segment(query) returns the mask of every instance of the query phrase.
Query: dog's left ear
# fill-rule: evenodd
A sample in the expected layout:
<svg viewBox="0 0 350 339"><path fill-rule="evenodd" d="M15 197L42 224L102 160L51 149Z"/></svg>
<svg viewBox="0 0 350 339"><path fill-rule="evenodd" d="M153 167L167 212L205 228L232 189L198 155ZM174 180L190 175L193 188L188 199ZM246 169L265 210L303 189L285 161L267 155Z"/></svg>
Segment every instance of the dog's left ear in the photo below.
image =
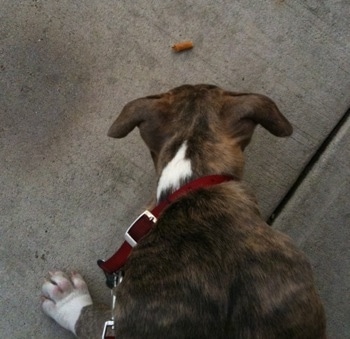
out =
<svg viewBox="0 0 350 339"><path fill-rule="evenodd" d="M286 137L291 135L293 131L292 125L290 123L282 114L274 102L269 98L260 94L244 94L230 92L226 92L225 95L226 99L223 108L223 113L226 118L235 136L237 136L242 139L242 144L243 148L248 144L255 128L257 124L261 125L271 133L276 136L281 137Z"/></svg>
<svg viewBox="0 0 350 339"><path fill-rule="evenodd" d="M121 112L117 118L110 127L108 131L108 136L115 138L122 138L129 134L133 129L141 124L151 113L153 109L154 104L152 100L146 97L134 100L125 105Z"/></svg>
<svg viewBox="0 0 350 339"><path fill-rule="evenodd" d="M161 147L168 136L169 132L167 128L167 122L169 118L169 95L166 93L162 94L149 96L131 101L124 107L119 115L109 129L108 136L115 138L122 138L129 134L135 127L138 127L142 138L150 150L153 157L155 157L159 152Z"/></svg>

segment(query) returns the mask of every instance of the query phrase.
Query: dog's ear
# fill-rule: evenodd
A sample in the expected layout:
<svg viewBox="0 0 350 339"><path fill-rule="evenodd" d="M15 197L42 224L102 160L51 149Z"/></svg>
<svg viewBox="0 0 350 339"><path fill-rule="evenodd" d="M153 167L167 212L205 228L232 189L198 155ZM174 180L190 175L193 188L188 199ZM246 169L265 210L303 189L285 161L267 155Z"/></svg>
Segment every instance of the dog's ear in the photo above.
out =
<svg viewBox="0 0 350 339"><path fill-rule="evenodd" d="M129 134L135 127L138 127L142 138L150 150L153 158L156 158L162 146L167 138L173 132L168 127L168 122L170 118L169 107L171 101L171 97L167 92L162 94L149 96L131 101L123 108L120 114L111 126L108 132L108 136L115 138L122 138Z"/></svg>
<svg viewBox="0 0 350 339"><path fill-rule="evenodd" d="M223 108L223 113L228 122L233 134L237 137L241 139L242 147L243 148L248 144L255 128L257 124L261 125L271 133L276 136L281 137L286 137L292 134L293 130L292 126L288 120L283 116L274 102L269 98L263 95L257 94L244 94L230 92L226 92L225 95L226 99Z"/></svg>
<svg viewBox="0 0 350 339"><path fill-rule="evenodd" d="M130 102L124 107L119 115L108 130L108 136L115 138L122 138L129 134L134 128L140 125L143 121L149 117L154 109L154 100L158 97L154 96L137 99Z"/></svg>

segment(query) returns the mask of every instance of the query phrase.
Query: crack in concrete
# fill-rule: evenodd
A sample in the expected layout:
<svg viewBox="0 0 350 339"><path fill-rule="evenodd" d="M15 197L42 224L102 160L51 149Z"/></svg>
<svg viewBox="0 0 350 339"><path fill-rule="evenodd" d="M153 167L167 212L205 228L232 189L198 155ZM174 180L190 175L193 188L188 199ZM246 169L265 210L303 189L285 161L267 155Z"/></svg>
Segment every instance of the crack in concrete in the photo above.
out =
<svg viewBox="0 0 350 339"><path fill-rule="evenodd" d="M300 173L295 182L287 192L270 216L267 220L267 222L270 226L276 220L282 211L303 182L325 152L330 144L334 139L342 127L346 123L350 116L350 107L344 114L329 134L324 140L313 156Z"/></svg>

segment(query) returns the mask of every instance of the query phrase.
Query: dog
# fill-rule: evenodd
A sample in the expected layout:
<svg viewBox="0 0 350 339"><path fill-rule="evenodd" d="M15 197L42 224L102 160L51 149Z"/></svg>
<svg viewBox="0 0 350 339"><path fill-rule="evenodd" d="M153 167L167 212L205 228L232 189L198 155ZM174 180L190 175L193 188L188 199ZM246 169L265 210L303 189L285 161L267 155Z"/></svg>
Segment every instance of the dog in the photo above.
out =
<svg viewBox="0 0 350 339"><path fill-rule="evenodd" d="M150 150L158 179L156 198L158 204L188 182L211 175L229 175L234 179L207 187L201 187L185 194L174 201L164 210L148 234L143 237L133 249L123 269L123 280L116 289L115 338L243 338L275 339L292 338L308 339L326 338L326 323L324 310L314 282L312 270L307 258L292 242L290 238L267 225L261 217L255 197L241 180L244 166L243 151L250 141L255 128L259 124L275 136L284 137L292 135L292 126L270 98L259 94L229 92L213 85L182 85L164 93L134 100L127 104L109 129L108 136L122 139L138 126L142 138ZM110 316L110 310L93 303L83 278L76 272L69 277L62 272L54 272L42 287L44 312L80 338L100 338L104 323Z"/></svg>

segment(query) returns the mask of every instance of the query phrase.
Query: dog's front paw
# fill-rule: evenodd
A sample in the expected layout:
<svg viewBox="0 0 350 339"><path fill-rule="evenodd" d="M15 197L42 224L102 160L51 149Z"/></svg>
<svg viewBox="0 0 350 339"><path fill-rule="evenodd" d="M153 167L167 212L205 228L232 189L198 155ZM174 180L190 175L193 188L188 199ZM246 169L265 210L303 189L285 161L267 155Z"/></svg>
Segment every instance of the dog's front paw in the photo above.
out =
<svg viewBox="0 0 350 339"><path fill-rule="evenodd" d="M42 299L42 307L44 312L55 320L59 324L63 327L71 331L75 334L75 326L80 315L81 311L84 307L92 304L92 300L85 282L79 273L72 273L70 278L62 272L59 271L54 273L50 273L50 279L45 281L42 287L43 298Z"/></svg>

